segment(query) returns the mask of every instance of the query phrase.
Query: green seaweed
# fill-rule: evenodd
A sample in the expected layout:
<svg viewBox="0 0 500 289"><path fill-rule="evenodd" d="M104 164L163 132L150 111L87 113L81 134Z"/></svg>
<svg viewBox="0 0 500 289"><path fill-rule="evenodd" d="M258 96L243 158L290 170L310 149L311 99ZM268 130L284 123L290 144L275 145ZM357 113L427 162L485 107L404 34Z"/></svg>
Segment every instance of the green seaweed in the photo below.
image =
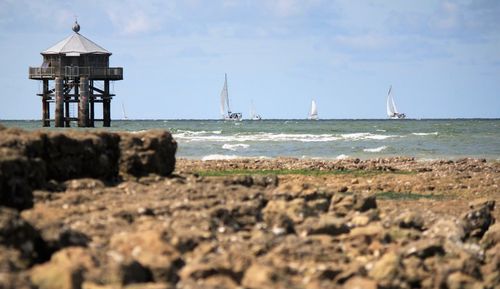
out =
<svg viewBox="0 0 500 289"><path fill-rule="evenodd" d="M409 192L379 192L375 194L377 198L377 199L384 200L419 200L423 199L438 200L442 200L446 198L446 196L439 194L420 194Z"/></svg>
<svg viewBox="0 0 500 289"><path fill-rule="evenodd" d="M197 171L196 173L201 176L214 177L228 176L241 175L295 175L314 176L337 175L347 175L349 174L355 176L372 176L382 174L400 174L404 175L409 174L414 174L417 172L407 171L393 171L371 170L362 170L358 169L354 170L328 170L306 169L265 169L261 170L243 169L233 169L229 170L205 170Z"/></svg>

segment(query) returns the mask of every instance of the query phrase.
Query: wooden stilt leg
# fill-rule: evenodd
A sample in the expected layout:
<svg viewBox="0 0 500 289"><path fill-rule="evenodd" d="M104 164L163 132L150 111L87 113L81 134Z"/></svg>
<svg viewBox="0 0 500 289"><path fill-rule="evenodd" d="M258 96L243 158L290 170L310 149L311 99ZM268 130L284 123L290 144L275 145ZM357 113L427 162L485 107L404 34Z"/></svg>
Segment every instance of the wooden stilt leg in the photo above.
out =
<svg viewBox="0 0 500 289"><path fill-rule="evenodd" d="M55 80L55 96L56 100L55 115L55 127L63 127L64 123L64 105L63 84L63 79L60 77L56 77Z"/></svg>

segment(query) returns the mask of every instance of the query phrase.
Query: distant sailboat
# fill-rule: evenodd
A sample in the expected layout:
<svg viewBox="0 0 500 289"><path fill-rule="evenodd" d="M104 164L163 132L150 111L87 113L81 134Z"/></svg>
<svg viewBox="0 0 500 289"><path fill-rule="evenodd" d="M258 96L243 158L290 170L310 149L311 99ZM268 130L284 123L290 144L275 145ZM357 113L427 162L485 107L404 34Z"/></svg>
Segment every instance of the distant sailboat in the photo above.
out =
<svg viewBox="0 0 500 289"><path fill-rule="evenodd" d="M388 117L392 119L402 119L406 118L406 115L403 113L399 113L397 109L395 104L394 99L391 93L392 91L392 86L390 86L390 88L388 92L386 104L387 114Z"/></svg>
<svg viewBox="0 0 500 289"><path fill-rule="evenodd" d="M311 107L308 119L311 120L318 120L318 116L317 105L315 101L316 100L312 100L311 105Z"/></svg>
<svg viewBox="0 0 500 289"><path fill-rule="evenodd" d="M262 120L262 117L258 114L256 113L255 108L253 104L253 100L251 103L250 116L252 121L253 120Z"/></svg>
<svg viewBox="0 0 500 289"><path fill-rule="evenodd" d="M128 118L125 111L124 102L122 101L121 105L122 107L123 119L127 120Z"/></svg>
<svg viewBox="0 0 500 289"><path fill-rule="evenodd" d="M232 113L229 104L228 90L227 79L227 74L225 74L225 80L224 85L221 92L221 96L220 111L223 119L226 120L236 120L238 121L242 119L242 113ZM226 104L227 106L227 112L226 109Z"/></svg>

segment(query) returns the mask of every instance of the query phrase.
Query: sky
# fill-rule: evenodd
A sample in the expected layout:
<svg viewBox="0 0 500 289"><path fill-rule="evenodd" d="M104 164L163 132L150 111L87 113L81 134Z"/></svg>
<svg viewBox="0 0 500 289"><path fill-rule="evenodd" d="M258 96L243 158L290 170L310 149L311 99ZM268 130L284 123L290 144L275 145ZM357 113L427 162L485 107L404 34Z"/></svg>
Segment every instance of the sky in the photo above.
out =
<svg viewBox="0 0 500 289"><path fill-rule="evenodd" d="M71 29L76 16L81 27L80 33L111 52L110 67L124 67L124 80L115 82L111 87L116 95L112 103L112 119L123 118L123 106L128 119L220 119L220 92L227 72L231 109L248 117L252 101L256 110L265 119L306 118L313 98L317 101L319 118L324 119L386 118L385 98L391 84L398 109L411 118L500 118L500 1L494 0L398 0L136 0L96 0L74 1L44 0L0 0L0 61L3 67L0 71L0 119L39 119L41 115L40 82L28 79L28 67L42 65L41 52L73 33Z"/></svg>

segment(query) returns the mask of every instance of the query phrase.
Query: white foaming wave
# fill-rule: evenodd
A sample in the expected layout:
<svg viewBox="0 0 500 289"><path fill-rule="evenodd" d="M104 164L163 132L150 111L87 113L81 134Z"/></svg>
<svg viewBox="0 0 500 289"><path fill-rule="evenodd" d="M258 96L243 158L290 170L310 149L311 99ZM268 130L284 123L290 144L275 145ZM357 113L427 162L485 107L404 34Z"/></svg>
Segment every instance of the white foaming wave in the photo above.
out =
<svg viewBox="0 0 500 289"><path fill-rule="evenodd" d="M438 132L432 132L430 133L412 133L413 135L420 136L436 135L438 135Z"/></svg>
<svg viewBox="0 0 500 289"><path fill-rule="evenodd" d="M235 151L239 149L240 148L245 149L249 147L251 145L240 143L236 144L224 144L222 147L222 149L226 149L228 150Z"/></svg>
<svg viewBox="0 0 500 289"><path fill-rule="evenodd" d="M383 139L398 137L394 135L387 135L367 133L332 134L298 134L276 133L237 134L231 135L222 135L218 133L202 131L193 132L189 131L174 134L175 139L184 140L188 142L206 141L232 143L233 142L239 143L246 142L271 142L269 141L278 142L290 141L305 142L329 142L341 140L351 140L353 141L370 139L373 140L385 140Z"/></svg>
<svg viewBox="0 0 500 289"><path fill-rule="evenodd" d="M376 131L381 132L386 132L386 130L382 129L376 129Z"/></svg>
<svg viewBox="0 0 500 289"><path fill-rule="evenodd" d="M351 140L362 140L366 139L383 140L389 138L397 137L394 135L386 135L367 133L350 133L348 134L341 134L341 135L344 139Z"/></svg>
<svg viewBox="0 0 500 289"><path fill-rule="evenodd" d="M262 142L277 141L275 142L286 141L313 142L324 142L333 141L341 139L340 137L329 134L313 135L315 134L288 134L280 133L282 134L268 133L260 133L256 134L246 134L224 135L198 135L176 134L174 136L175 138L188 141L202 141L225 142L227 143L232 142L247 142L249 141Z"/></svg>
<svg viewBox="0 0 500 289"><path fill-rule="evenodd" d="M214 160L232 160L240 158L242 158L241 156L233 155L212 154L211 154L209 155L203 156L201 160L203 161Z"/></svg>
<svg viewBox="0 0 500 289"><path fill-rule="evenodd" d="M362 150L365 152L380 152L388 148L386 147L388 146L379 146L381 147L373 148L368 148Z"/></svg>
<svg viewBox="0 0 500 289"><path fill-rule="evenodd" d="M342 160L350 158L348 157L350 156L343 154L341 154L336 157L337 160Z"/></svg>

